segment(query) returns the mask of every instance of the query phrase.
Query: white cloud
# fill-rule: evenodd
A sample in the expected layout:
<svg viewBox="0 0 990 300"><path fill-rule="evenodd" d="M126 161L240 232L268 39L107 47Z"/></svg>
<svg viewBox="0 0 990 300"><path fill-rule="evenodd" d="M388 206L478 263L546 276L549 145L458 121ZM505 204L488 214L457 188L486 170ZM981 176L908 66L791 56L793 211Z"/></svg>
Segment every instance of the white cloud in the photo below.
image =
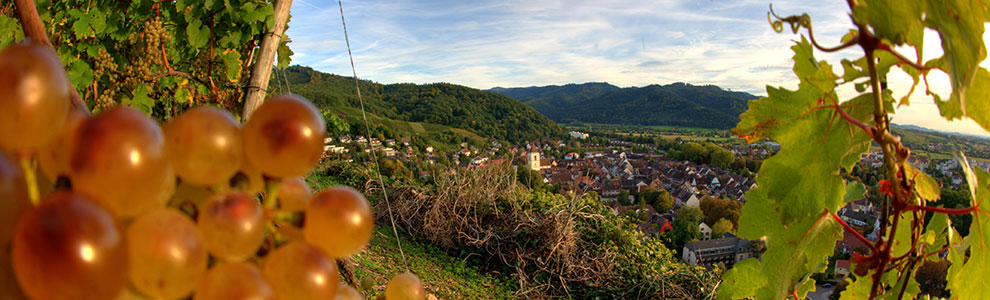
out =
<svg viewBox="0 0 990 300"><path fill-rule="evenodd" d="M717 85L734 90L764 95L766 85L796 88L797 80L793 77L790 46L799 38L787 29L781 34L773 32L767 21L768 6L766 0L654 1L617 0L613 1L514 0L506 1L426 1L391 0L372 2L343 2L359 77L385 83L404 82L450 82L480 88L576 83L592 81L605 81L621 86L638 86L679 82ZM351 72L336 1L303 0L293 6L289 35L293 38L294 62L328 72L347 75ZM796 0L774 1L774 10L780 15L810 13L819 43L837 46L839 40L851 27L845 2L840 0L819 1L812 3ZM902 110L899 122L940 126L932 101ZM840 73L839 59L855 57L855 50L834 54L815 53L818 59L828 59ZM937 42L925 42L938 48Z"/></svg>

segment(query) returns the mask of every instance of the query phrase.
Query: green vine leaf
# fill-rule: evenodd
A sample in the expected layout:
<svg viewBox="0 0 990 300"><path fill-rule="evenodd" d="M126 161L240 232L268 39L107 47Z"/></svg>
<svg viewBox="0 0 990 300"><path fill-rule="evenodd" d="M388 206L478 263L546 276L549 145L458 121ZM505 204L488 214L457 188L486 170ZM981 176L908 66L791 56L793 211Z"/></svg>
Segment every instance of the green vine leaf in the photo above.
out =
<svg viewBox="0 0 990 300"><path fill-rule="evenodd" d="M23 32L20 25L16 19L2 15L0 15L0 47L5 47L18 40L23 39Z"/></svg>
<svg viewBox="0 0 990 300"><path fill-rule="evenodd" d="M154 100L148 96L149 91L145 84L139 84L134 90L130 99L125 99L123 103L124 104L150 114L152 108L154 104Z"/></svg>
<svg viewBox="0 0 990 300"><path fill-rule="evenodd" d="M91 68L85 61L79 60L73 60L70 64L67 71L67 75L69 79L75 86L80 87L84 87L89 85L93 82L94 78L93 70Z"/></svg>
<svg viewBox="0 0 990 300"><path fill-rule="evenodd" d="M965 102L955 92L948 101L935 101L943 117L950 120L954 119L958 119L964 116L969 117L986 130L990 131L990 71L984 68L978 67L971 87L965 90Z"/></svg>
<svg viewBox="0 0 990 300"><path fill-rule="evenodd" d="M844 291L841 292L840 296L840 300L857 300L868 299L870 296L872 285L872 277L874 273L872 270L864 277L855 276L856 280L854 282L851 277L844 279L849 283Z"/></svg>
<svg viewBox="0 0 990 300"><path fill-rule="evenodd" d="M908 44L915 45L914 41L919 41L918 37L924 27L920 19L925 3L918 1L879 0L856 1L857 6L852 15L855 22L859 24L870 24L878 36L885 38L896 45Z"/></svg>
<svg viewBox="0 0 990 300"><path fill-rule="evenodd" d="M231 82L235 82L240 79L241 75L241 66L242 60L240 59L240 55L236 50L232 49L228 49L221 54L220 58L225 67L225 71L227 79Z"/></svg>
<svg viewBox="0 0 990 300"><path fill-rule="evenodd" d="M947 50L943 56L945 62L940 67L949 74L953 89L951 101L967 102L969 98L966 92L969 88L975 76L979 63L986 58L987 52L983 39L984 23L988 21L985 4L978 0L956 0L942 1L931 0L927 1L928 8L925 12L926 16L925 21L926 26L937 31L941 39L942 48ZM990 130L990 124L981 124L985 129ZM968 109L970 105L957 105ZM952 119L944 111L943 116ZM942 111L942 105L938 105Z"/></svg>
<svg viewBox="0 0 990 300"><path fill-rule="evenodd" d="M94 32L90 25L91 21L91 17L80 10L76 9L69 11L68 13L75 19L73 23L72 28L76 38L81 39L87 37L93 36Z"/></svg>
<svg viewBox="0 0 990 300"><path fill-rule="evenodd" d="M839 117L835 105L837 97L833 90L838 79L828 64L814 60L810 43L804 37L793 48L794 71L801 80L798 91L767 87L767 97L749 102L749 110L740 115L741 122L731 131L751 142L769 138L780 143L780 152L764 161L757 177L757 187L746 193L747 202L743 207L739 224L739 236L750 239L766 239L767 249L758 263L758 271L748 272L748 276L760 276L759 280L724 282L719 291L731 292L733 296L754 296L760 299L783 298L795 292L800 296L813 288L814 281L805 275L824 269L836 241L842 238L842 228L827 213L837 211L849 193L849 198L863 196L863 188L854 186L847 193L847 184L839 174L840 168L850 169L868 149L869 140L862 130ZM868 124L872 122L872 97L868 93L841 104L842 108L854 118ZM763 281L767 284L753 287Z"/></svg>
<svg viewBox="0 0 990 300"><path fill-rule="evenodd" d="M209 28L203 25L201 20L195 19L190 22L186 28L186 33L190 44L194 49L198 49L206 46L209 39L210 32Z"/></svg>
<svg viewBox="0 0 990 300"><path fill-rule="evenodd" d="M950 260L955 268L955 264L961 264L960 268L954 270L950 268L948 279L948 286L955 298L962 299L984 299L990 288L990 215L980 207L990 202L990 175L979 168L971 169L966 159L962 157L962 167L966 175L972 194L972 205L977 208L973 213L973 221L970 227L970 234L968 238L969 252L969 258L963 264L962 259L963 250L950 249Z"/></svg>
<svg viewBox="0 0 990 300"><path fill-rule="evenodd" d="M917 195L924 200L933 202L938 200L940 197L940 188L937 182L932 178L923 172L915 169L909 164L905 164L904 168L907 177L914 180L914 188Z"/></svg>
<svg viewBox="0 0 990 300"><path fill-rule="evenodd" d="M759 288L767 286L767 278L764 276L752 276L752 274L759 274L761 271L759 261L755 258L749 258L734 265L732 269L728 270L722 277L722 284L737 287L736 289L720 290L716 299L737 299L754 296Z"/></svg>
<svg viewBox="0 0 990 300"><path fill-rule="evenodd" d="M843 197L843 204L845 204L862 199L865 197L867 191L865 185L859 182L855 182L846 186L846 194Z"/></svg>

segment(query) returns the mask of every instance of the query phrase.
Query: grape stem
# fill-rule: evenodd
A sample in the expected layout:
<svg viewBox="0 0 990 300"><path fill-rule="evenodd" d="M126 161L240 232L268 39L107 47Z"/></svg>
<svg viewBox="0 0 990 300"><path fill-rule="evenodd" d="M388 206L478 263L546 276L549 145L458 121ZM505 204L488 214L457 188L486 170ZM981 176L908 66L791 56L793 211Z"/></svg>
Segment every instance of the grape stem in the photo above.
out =
<svg viewBox="0 0 990 300"><path fill-rule="evenodd" d="M266 191L263 203L264 208L268 210L276 210L276 201L278 194L279 188L281 185L281 181L271 180L266 180Z"/></svg>
<svg viewBox="0 0 990 300"><path fill-rule="evenodd" d="M23 170L25 178L26 184L27 189L30 200L33 205L38 205L40 202L40 195L37 182L37 173L35 169L34 160L23 155L20 159L20 164Z"/></svg>

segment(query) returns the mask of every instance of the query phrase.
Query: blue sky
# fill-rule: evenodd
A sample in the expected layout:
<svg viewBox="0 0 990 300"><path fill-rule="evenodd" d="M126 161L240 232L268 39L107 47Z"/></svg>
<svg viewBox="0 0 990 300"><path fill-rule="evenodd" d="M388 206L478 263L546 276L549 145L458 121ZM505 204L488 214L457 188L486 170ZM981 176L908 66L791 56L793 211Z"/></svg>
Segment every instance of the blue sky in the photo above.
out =
<svg viewBox="0 0 990 300"><path fill-rule="evenodd" d="M620 0L598 1L514 0L490 1L430 1L387 0L383 1L344 1L343 6L359 78L385 83L409 82L416 83L447 82L478 88L531 86L604 81L622 87L683 82L694 84L714 84L727 89L765 95L765 85L796 88L797 81L790 70L792 52L788 49L798 37L788 31L782 34L774 33L767 21L768 1L732 0L644 1ZM340 22L340 12L336 1L293 0L288 35L292 40L293 64L306 65L325 72L350 76L351 72ZM775 11L782 15L806 13L811 15L817 39L825 45L838 44L838 40L850 27L847 6L843 0L799 1L773 1ZM894 122L973 134L990 135L971 120L948 122L940 118L931 98L916 92L911 107L900 107ZM896 98L908 89L906 75L896 73L889 76ZM856 51L834 54L815 53L818 59L827 59L837 67L841 58L853 58ZM938 35L929 34L926 50L926 57L938 57ZM935 91L949 92L947 78L929 78ZM856 93L851 89L840 90L840 96L851 97Z"/></svg>

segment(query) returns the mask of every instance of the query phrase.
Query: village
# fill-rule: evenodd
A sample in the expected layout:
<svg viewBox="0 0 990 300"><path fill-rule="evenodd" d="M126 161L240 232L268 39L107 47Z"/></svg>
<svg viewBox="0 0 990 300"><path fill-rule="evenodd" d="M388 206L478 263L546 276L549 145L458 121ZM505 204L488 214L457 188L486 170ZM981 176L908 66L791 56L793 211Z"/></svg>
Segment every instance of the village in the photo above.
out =
<svg viewBox="0 0 990 300"><path fill-rule="evenodd" d="M703 199L728 199L744 205L746 191L756 187L755 174L672 158L655 146L608 138L607 145L583 142L589 137L587 133L571 132L568 140L545 139L524 144L505 147L497 142L482 146L461 142L458 150L439 152L438 147L417 143L409 138L388 139L342 136L326 139L326 155L350 161L354 160L357 151L369 155L373 151L389 160L400 162L421 179L428 179L433 165L479 168L494 163L507 163L536 172L543 184L553 187L556 192L566 195L578 195L594 192L616 215L633 214L640 216L636 229L648 237L659 238L672 231L677 212L686 207L700 208ZM731 232L714 232L713 225L699 221L697 225L699 237L678 249L678 256L688 264L712 268L727 268L744 259L759 256L765 248L761 241L752 241L737 237ZM877 237L873 230L880 226L879 213L873 203L864 198L849 203L837 213L843 221L873 242ZM854 251L864 252L869 246L848 231L835 245L836 258L830 262L830 274L838 279L849 274L849 259ZM931 170L948 179L944 184L957 187L965 181L956 159L931 160L924 156L911 156L908 162L918 170ZM719 145L738 157L765 158L779 150L779 146L771 142ZM644 191L662 191L672 197L673 203L669 210L659 210L654 206L636 201ZM870 168L878 168L883 164L880 150L872 150L862 155L859 165ZM990 163L969 159L970 165L990 171ZM366 159L365 164L374 164Z"/></svg>

